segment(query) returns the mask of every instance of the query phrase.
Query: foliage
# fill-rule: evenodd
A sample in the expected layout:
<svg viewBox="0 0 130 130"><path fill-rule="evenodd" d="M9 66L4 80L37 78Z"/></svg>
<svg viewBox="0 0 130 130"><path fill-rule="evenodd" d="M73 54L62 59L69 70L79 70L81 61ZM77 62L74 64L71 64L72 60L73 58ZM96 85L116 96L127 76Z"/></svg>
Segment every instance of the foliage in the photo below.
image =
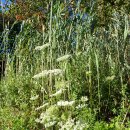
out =
<svg viewBox="0 0 130 130"><path fill-rule="evenodd" d="M0 88L1 97L0 112L0 129L22 129L33 130L38 129L71 130L75 129L90 130L122 130L124 129L129 130L129 113L130 109L129 104L130 85L129 80L129 41L129 16L126 10L112 10L111 15L112 19L104 26L97 26L92 32L92 24L94 19L98 18L96 16L97 10L96 3L92 3L92 1L87 1L90 7L89 11L86 9L80 10L80 5L82 8L82 1L76 4L72 1L73 9L74 7L72 18L71 15L66 17L66 8L69 7L61 2L48 2L50 6L48 12L46 15L46 31L42 25L42 30L38 31L35 25L41 21L33 16L23 20L21 26L21 32L16 36L15 41L16 43L14 53L7 55L7 61L5 75L1 81ZM3 37L8 38L7 32ZM36 4L27 0L33 5ZM40 5L37 2L36 8ZM82 17L87 13L86 18ZM4 44L8 43L5 39ZM18 115L15 117L15 112Z"/></svg>

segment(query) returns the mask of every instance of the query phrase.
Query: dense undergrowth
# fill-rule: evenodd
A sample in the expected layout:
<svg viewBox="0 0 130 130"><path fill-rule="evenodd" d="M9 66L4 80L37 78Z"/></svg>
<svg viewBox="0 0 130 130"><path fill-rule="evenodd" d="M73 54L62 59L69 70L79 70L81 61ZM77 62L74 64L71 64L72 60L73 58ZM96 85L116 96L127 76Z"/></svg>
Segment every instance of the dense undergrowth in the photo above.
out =
<svg viewBox="0 0 130 130"><path fill-rule="evenodd" d="M129 78L130 72L130 55L129 51L130 49L129 32L130 34L129 25L129 16L123 12L113 12L113 18L107 26L107 30L102 27L96 28L92 34L91 31L91 23L96 14L88 16L83 19L83 13L78 10L80 15L74 19L64 19L61 17L63 14L62 5L52 5L48 17L46 30L43 28L42 33L33 28L33 20L38 21L38 19L27 20L22 22L21 31L15 38L16 46L13 54L7 54L7 59L5 75L2 79L0 85L0 130L41 130L45 129L50 130L55 130L130 130L130 84ZM9 37L7 32L5 38ZM7 43L5 39L5 47Z"/></svg>

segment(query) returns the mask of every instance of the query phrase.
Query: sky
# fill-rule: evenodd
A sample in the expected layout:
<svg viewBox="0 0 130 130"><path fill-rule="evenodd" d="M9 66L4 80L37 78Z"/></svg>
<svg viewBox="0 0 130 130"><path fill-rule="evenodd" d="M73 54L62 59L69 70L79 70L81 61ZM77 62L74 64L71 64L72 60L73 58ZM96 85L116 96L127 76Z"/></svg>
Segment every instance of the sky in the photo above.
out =
<svg viewBox="0 0 130 130"><path fill-rule="evenodd" d="M1 0L3 4L4 3L5 3L6 0Z"/></svg>
<svg viewBox="0 0 130 130"><path fill-rule="evenodd" d="M0 12L2 10L2 6L3 8L5 4L9 4L8 5L10 4L9 0L0 0ZM8 9L6 6L6 11ZM9 3L6 3L7 2Z"/></svg>
<svg viewBox="0 0 130 130"><path fill-rule="evenodd" d="M0 0L2 2L2 4L5 4L7 2L7 0ZM9 1L9 0L8 0Z"/></svg>
<svg viewBox="0 0 130 130"><path fill-rule="evenodd" d="M1 6L5 4L6 2L6 0L0 0L0 4Z"/></svg>

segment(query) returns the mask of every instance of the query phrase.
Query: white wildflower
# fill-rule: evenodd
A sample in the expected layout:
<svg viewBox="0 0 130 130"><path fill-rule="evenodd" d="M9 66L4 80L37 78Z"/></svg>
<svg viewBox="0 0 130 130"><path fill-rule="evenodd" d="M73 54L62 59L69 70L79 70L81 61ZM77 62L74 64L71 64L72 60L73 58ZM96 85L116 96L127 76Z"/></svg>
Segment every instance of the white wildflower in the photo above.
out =
<svg viewBox="0 0 130 130"><path fill-rule="evenodd" d="M81 99L82 102L88 101L88 100L87 96L82 96Z"/></svg>
<svg viewBox="0 0 130 130"><path fill-rule="evenodd" d="M52 119L51 118L45 111L45 113L41 113L40 118L41 122L39 123L45 124L43 123L48 122Z"/></svg>
<svg viewBox="0 0 130 130"><path fill-rule="evenodd" d="M89 76L93 73L91 71L87 71L86 74L86 76Z"/></svg>
<svg viewBox="0 0 130 130"><path fill-rule="evenodd" d="M40 119L43 119L45 117L46 113L44 111L42 114L41 112Z"/></svg>
<svg viewBox="0 0 130 130"><path fill-rule="evenodd" d="M50 44L46 43L48 44L45 44L41 46L38 46L34 49L37 50L42 50L50 46Z"/></svg>
<svg viewBox="0 0 130 130"><path fill-rule="evenodd" d="M44 92L45 90L45 88L43 87L41 87L41 92Z"/></svg>
<svg viewBox="0 0 130 130"><path fill-rule="evenodd" d="M38 95L31 97L30 100L34 100L38 99L39 95Z"/></svg>
<svg viewBox="0 0 130 130"><path fill-rule="evenodd" d="M39 110L44 108L50 104L48 103L46 103L41 106L35 109L35 110Z"/></svg>
<svg viewBox="0 0 130 130"><path fill-rule="evenodd" d="M89 128L88 124L86 123L81 123L81 121L76 121L76 126L75 124L73 129L76 130L83 130Z"/></svg>
<svg viewBox="0 0 130 130"><path fill-rule="evenodd" d="M114 80L115 76L113 75L114 76L110 76L106 77L106 81L110 81Z"/></svg>
<svg viewBox="0 0 130 130"><path fill-rule="evenodd" d="M44 93L44 91L46 95L47 93L47 92L44 87L41 87L41 92Z"/></svg>
<svg viewBox="0 0 130 130"><path fill-rule="evenodd" d="M58 106L54 105L50 106L47 110L46 108L46 112L41 113L40 118L42 120L41 123L44 123L49 122L53 120L53 121L57 120L59 114L59 110Z"/></svg>
<svg viewBox="0 0 130 130"><path fill-rule="evenodd" d="M44 114L43 112L40 116L40 121L41 119L40 123L44 124L49 123L55 121L59 120L58 119L55 115L51 115L50 113L46 112Z"/></svg>
<svg viewBox="0 0 130 130"><path fill-rule="evenodd" d="M72 56L70 55L65 55L61 57L59 57L56 61L58 62L66 60L70 58Z"/></svg>
<svg viewBox="0 0 130 130"><path fill-rule="evenodd" d="M65 89L61 89L55 93L51 95L50 96L50 97L54 97L59 95L62 94L62 93L64 90Z"/></svg>
<svg viewBox="0 0 130 130"><path fill-rule="evenodd" d="M71 102L67 101L58 101L57 104L59 106L71 106L76 102L74 101L69 101Z"/></svg>
<svg viewBox="0 0 130 130"><path fill-rule="evenodd" d="M37 118L35 121L35 122L40 123L41 121L41 120Z"/></svg>
<svg viewBox="0 0 130 130"><path fill-rule="evenodd" d="M51 127L52 126L56 124L58 122L56 121L52 121L50 122L49 122L45 124L45 128Z"/></svg>
<svg viewBox="0 0 130 130"><path fill-rule="evenodd" d="M59 125L62 127L58 130L68 130L73 129L74 124L75 126L74 119L69 118L66 122L65 124L61 123L63 125Z"/></svg>
<svg viewBox="0 0 130 130"><path fill-rule="evenodd" d="M81 109L87 106L86 104L78 104L80 105L76 106L76 109Z"/></svg>
<svg viewBox="0 0 130 130"><path fill-rule="evenodd" d="M44 77L48 75L48 71L46 70L42 71L41 73L34 75L33 79L34 78L37 78L35 79L42 77Z"/></svg>
<svg viewBox="0 0 130 130"><path fill-rule="evenodd" d="M83 123L80 121L79 120L75 122L75 119L68 118L68 119L65 123L61 122L58 123L58 124L61 128L58 130L73 130L71 129L76 130L85 130L87 128L88 130L89 127L87 123Z"/></svg>
<svg viewBox="0 0 130 130"><path fill-rule="evenodd" d="M41 77L45 77L49 75L49 74L56 75L54 76L58 75L62 75L63 73L64 72L60 69L56 69L52 70L45 70L38 74L34 75L33 79L34 78L37 79Z"/></svg>
<svg viewBox="0 0 130 130"><path fill-rule="evenodd" d="M61 74L62 76L63 72L61 69L55 69L53 70L49 70L48 73L51 74L56 75L60 75Z"/></svg>

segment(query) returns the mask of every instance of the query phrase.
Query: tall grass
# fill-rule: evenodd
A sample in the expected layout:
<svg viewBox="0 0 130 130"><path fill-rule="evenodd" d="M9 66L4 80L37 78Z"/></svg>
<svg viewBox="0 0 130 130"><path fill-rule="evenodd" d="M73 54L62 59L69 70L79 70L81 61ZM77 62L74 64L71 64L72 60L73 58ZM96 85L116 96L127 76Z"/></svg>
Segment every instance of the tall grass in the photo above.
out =
<svg viewBox="0 0 130 130"><path fill-rule="evenodd" d="M78 129L86 130L92 129L96 130L103 129L127 129L130 127L129 122L129 63L127 52L129 45L128 32L129 34L129 25L128 23L129 19L127 15L122 13L114 12L113 18L111 24L108 25L108 31L103 28L97 28L92 35L91 32L91 24L93 17L87 17L86 20L82 20L82 16L84 12L81 12L77 9L80 14L79 18L75 17L75 20L67 19L63 19L62 15L64 13L60 4L54 5L52 2L48 20L47 21L47 27L45 31L39 32L35 29L33 29L33 22L23 21L21 32L17 35L15 40L16 44L14 55L7 58L6 70L6 74L1 83L0 91L1 91L1 110L0 128L3 129L42 129L44 128L49 130L52 129L56 130L69 129L69 130ZM8 35L4 36L8 38Z"/></svg>

